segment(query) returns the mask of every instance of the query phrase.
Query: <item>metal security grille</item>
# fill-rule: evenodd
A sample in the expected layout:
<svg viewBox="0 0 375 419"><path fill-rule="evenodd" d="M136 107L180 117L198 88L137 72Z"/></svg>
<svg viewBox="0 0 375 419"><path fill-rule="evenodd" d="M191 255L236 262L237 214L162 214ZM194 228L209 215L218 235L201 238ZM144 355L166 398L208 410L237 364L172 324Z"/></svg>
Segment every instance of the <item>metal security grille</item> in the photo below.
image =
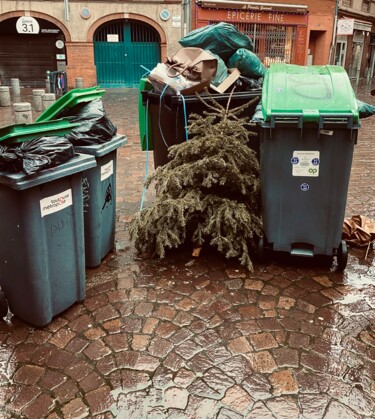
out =
<svg viewBox="0 0 375 419"><path fill-rule="evenodd" d="M160 37L159 35L154 29L147 25L138 22L131 25L131 42L142 42L159 43L160 41Z"/></svg>
<svg viewBox="0 0 375 419"><path fill-rule="evenodd" d="M154 68L160 60L160 37L158 32L150 26L141 22L130 20L117 20L105 24L97 30L94 36L94 49L98 83L104 87L130 87L137 86L141 77L145 72L145 68L150 69Z"/></svg>
<svg viewBox="0 0 375 419"><path fill-rule="evenodd" d="M108 24L101 28L95 33L94 42L107 42L108 38L108 35L117 35L118 37L118 41L120 42L124 42L124 23L121 19L121 21L114 21Z"/></svg>
<svg viewBox="0 0 375 419"><path fill-rule="evenodd" d="M289 64L294 62L295 52L296 28L293 26L250 23L239 23L227 22L232 24L241 32L250 37L254 44L254 51L266 67L273 63L287 63Z"/></svg>
<svg viewBox="0 0 375 419"><path fill-rule="evenodd" d="M158 33L151 27L145 24L137 22L130 22L129 25L130 26L131 42L160 42L160 37ZM127 23L122 20L118 20L110 23L99 29L95 34L94 42L107 42L108 38L108 35L118 35L118 42L124 42L124 27Z"/></svg>
<svg viewBox="0 0 375 419"><path fill-rule="evenodd" d="M52 31L49 33L30 34L26 35L17 33L16 28L16 22L18 18L14 17L0 22L0 84L9 85L11 78L19 78L23 86L34 87L45 87L46 71L57 71L59 63L65 63L64 59L58 62L56 58L56 54L66 54L65 49L57 49L56 44L57 39L64 40L61 32L54 24L43 19L38 18L39 26Z"/></svg>

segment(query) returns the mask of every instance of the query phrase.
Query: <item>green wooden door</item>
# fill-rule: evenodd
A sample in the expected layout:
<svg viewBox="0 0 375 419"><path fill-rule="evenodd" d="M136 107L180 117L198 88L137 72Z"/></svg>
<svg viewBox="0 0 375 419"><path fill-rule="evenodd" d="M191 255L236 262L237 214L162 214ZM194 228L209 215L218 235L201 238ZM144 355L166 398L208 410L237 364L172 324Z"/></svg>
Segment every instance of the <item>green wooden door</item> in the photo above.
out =
<svg viewBox="0 0 375 419"><path fill-rule="evenodd" d="M95 61L97 72L97 83L103 87L138 87L140 78L146 73L141 65L151 70L160 62L160 38L158 33L150 26L142 22L134 21L116 20L101 26L96 32L94 36L94 47Z"/></svg>

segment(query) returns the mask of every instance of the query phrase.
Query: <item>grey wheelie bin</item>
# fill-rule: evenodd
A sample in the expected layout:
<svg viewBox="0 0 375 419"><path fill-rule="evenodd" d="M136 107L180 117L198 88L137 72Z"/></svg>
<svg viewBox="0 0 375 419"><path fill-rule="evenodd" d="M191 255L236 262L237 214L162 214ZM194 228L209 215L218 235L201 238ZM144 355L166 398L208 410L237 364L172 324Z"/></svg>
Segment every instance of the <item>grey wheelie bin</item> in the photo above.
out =
<svg viewBox="0 0 375 419"><path fill-rule="evenodd" d="M283 64L276 64L271 66L266 75L262 95L262 109L264 120L261 126L261 142L260 146L262 203L264 234L259 243L258 251L261 259L265 250L287 252L292 255L310 257L321 255L329 257L337 255L338 270L344 270L347 262L347 252L346 243L341 239L353 153L360 124L356 99L347 74L343 68L338 66L311 66L307 67Z"/></svg>
<svg viewBox="0 0 375 419"><path fill-rule="evenodd" d="M81 301L85 298L85 271L82 182L82 171L95 166L96 162L93 156L85 155L77 155L66 162L53 168L43 170L33 175L27 175L22 172L14 173L0 172L0 235L2 242L0 249L0 260L1 266L0 275L2 315L6 301L12 313L19 318L37 327L47 325L54 316L62 312L76 302Z"/></svg>
<svg viewBox="0 0 375 419"><path fill-rule="evenodd" d="M93 268L99 266L102 260L110 251L114 249L115 243L116 203L116 179L117 157L117 149L127 143L127 138L123 135L116 135L109 141L104 143L74 147L77 152L91 155L96 158L97 166L84 171L82 175L84 203L84 223L85 245L85 255L86 267Z"/></svg>

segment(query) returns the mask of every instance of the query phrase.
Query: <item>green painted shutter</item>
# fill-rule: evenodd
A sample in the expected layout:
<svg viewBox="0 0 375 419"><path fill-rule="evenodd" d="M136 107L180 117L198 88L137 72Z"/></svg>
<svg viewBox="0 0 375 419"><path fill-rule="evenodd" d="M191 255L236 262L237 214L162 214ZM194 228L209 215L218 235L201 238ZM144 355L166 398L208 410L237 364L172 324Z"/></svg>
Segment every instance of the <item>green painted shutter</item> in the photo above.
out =
<svg viewBox="0 0 375 419"><path fill-rule="evenodd" d="M138 87L140 78L146 73L141 65L151 70L160 60L160 45L159 34L150 26L142 22L132 21L118 20L106 24L99 28L95 34L94 39L94 44L95 62L97 70L97 83L103 87ZM108 42L112 38L117 42Z"/></svg>

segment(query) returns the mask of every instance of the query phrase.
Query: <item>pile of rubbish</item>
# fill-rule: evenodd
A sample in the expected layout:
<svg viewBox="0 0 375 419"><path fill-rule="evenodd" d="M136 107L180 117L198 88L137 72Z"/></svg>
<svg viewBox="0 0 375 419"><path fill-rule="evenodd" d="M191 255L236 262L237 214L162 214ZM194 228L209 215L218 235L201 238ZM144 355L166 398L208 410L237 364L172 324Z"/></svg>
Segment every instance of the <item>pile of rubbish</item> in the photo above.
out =
<svg viewBox="0 0 375 419"><path fill-rule="evenodd" d="M212 93L223 93L235 85L237 91L248 91L262 88L265 74L267 70L259 58L254 52L254 46L252 40L237 29L234 25L225 22L221 22L194 30L181 39L179 43L182 47L172 56L167 57L166 63L159 63L150 73L148 77L153 89L156 93L169 94L190 94L199 93L207 89ZM357 99L357 103L360 119L366 118L375 114L375 106L363 102ZM263 119L261 102L260 101L251 121L260 123Z"/></svg>
<svg viewBox="0 0 375 419"><path fill-rule="evenodd" d="M179 92L183 94L199 93L207 88L214 93L222 93L235 85L237 91L245 91L261 88L266 69L261 61L253 51L254 47L250 38L242 33L232 24L221 22L196 29L178 41L182 47L175 55L167 57L166 63L160 63L150 72L149 79L153 86L154 91L160 93L175 94Z"/></svg>

